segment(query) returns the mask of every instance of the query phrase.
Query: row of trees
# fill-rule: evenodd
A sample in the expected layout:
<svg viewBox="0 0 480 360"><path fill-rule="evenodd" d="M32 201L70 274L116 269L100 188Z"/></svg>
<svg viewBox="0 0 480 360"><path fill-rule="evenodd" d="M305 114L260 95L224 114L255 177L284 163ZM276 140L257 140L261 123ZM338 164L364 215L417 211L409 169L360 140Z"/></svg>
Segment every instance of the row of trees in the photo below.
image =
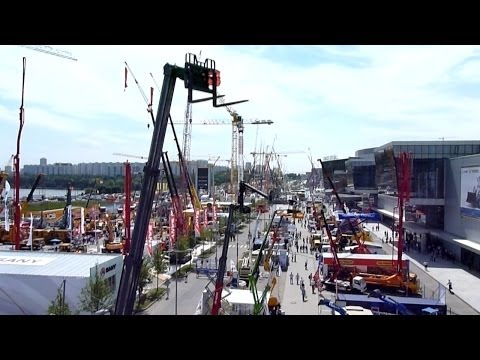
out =
<svg viewBox="0 0 480 360"><path fill-rule="evenodd" d="M65 289L66 281L63 282L58 289L56 297L51 303L47 310L48 314L55 315L67 315L78 314L82 311L94 314L102 310L107 310L112 308L114 299L114 295L113 290L107 282L102 278L97 269L93 278L91 277L86 285L81 291L79 299L80 306L77 313L72 312L69 305L65 300ZM155 246L152 257L144 257L138 283L138 292L139 294L138 305L142 304L144 300L142 295L147 284L151 282L153 276L152 271L156 274L160 274L166 271L168 265L160 248ZM158 293L159 282L157 275L156 288Z"/></svg>
<svg viewBox="0 0 480 360"><path fill-rule="evenodd" d="M42 178L38 188L57 189L65 189L65 193L70 185L75 189L90 193L92 190L101 194L122 193L124 189L124 176L108 177L104 177L84 175L47 175ZM20 187L26 189L30 189L33 185L38 175L25 174L20 177ZM229 171L222 171L215 174L215 184L218 185L229 182L230 175ZM132 174L132 191L140 191L142 186L143 174ZM182 182L179 177L174 177L177 184L181 184Z"/></svg>

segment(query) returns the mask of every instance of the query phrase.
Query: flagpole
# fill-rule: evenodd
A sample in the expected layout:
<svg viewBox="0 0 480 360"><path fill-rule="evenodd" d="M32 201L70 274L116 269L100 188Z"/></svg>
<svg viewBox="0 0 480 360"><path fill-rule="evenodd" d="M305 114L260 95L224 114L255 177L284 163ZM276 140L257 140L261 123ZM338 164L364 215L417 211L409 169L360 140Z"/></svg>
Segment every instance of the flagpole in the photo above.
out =
<svg viewBox="0 0 480 360"><path fill-rule="evenodd" d="M29 237L28 241L30 244L30 248L32 252L33 250L33 216L31 212L30 214L30 222Z"/></svg>

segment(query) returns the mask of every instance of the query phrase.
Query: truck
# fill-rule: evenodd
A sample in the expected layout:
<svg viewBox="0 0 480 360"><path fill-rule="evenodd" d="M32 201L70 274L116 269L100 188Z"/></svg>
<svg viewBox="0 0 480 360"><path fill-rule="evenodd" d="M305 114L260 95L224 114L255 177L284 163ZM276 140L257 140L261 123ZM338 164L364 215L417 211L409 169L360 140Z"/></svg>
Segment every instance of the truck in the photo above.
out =
<svg viewBox="0 0 480 360"><path fill-rule="evenodd" d="M348 292L353 293L365 293L367 290L367 286L366 282L364 278L360 276L354 276L351 281L337 279L333 280L328 279L322 282L326 289L330 291Z"/></svg>

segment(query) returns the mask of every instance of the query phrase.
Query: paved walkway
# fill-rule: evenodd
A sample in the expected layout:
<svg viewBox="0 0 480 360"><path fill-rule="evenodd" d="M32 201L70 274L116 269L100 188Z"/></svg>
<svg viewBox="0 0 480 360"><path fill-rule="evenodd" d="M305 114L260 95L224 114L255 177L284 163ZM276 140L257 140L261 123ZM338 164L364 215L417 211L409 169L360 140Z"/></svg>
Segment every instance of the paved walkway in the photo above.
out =
<svg viewBox="0 0 480 360"><path fill-rule="evenodd" d="M431 290L437 289L439 284L447 286L448 280L452 281L454 296L447 291L447 309L453 313L461 315L480 315L480 274L470 271L464 266L457 262L453 263L449 261L437 257L435 262L430 261L430 254L422 253L410 250L409 254L405 254L406 258L410 259L411 267L411 271L417 274L421 283ZM375 242L380 243L385 231L389 231L389 237L391 237L391 229L383 224L380 223L379 231L372 231L373 224L367 224L367 228L374 234L376 238ZM392 253L392 244L385 244L384 242L383 247L388 253ZM426 272L423 265L424 260L428 262L428 269ZM398 248L394 247L395 255ZM424 295L429 296L428 291Z"/></svg>
<svg viewBox="0 0 480 360"><path fill-rule="evenodd" d="M312 289L309 283L308 275L316 272L317 268L317 263L313 254L298 252L296 255L296 262L291 261L287 272L282 272L280 284L284 283L283 290L280 286L282 309L286 315L331 315L331 310L322 305L318 306L319 295L317 288L314 295ZM304 279L305 287L307 296L307 300L303 303L300 287L296 282L295 277L297 273ZM297 231L301 232L301 237L306 239L311 235L306 228L303 227L301 222L296 222ZM291 286L289 276L291 271L294 275L294 282ZM302 245L302 239L299 239L299 245ZM307 270L305 270L305 261L307 261ZM293 246L293 251L296 251Z"/></svg>
<svg viewBox="0 0 480 360"><path fill-rule="evenodd" d="M411 252L405 255L410 261L410 271L416 273L424 290L424 297L431 297L434 291L438 291L439 284L445 287L449 279L453 283L454 295L446 291L447 313L462 315L480 315L480 276L468 270L457 262L453 263L437 257L436 262L430 262L430 254L421 254L417 252ZM317 289L313 295L308 280L308 274L316 272L314 254L298 252L296 256L296 262L291 261L287 272L283 272L278 282L279 297L282 305L282 309L286 315L331 315L331 310L324 305L318 306L319 295ZM392 231L381 223L378 231L372 231L373 224L366 224L367 228L371 231L376 242L380 243L385 231L389 231L389 237ZM296 284L295 275L298 273L304 279L307 292L307 301L303 302L299 285ZM298 221L296 227L306 239L311 234ZM387 254L392 253L392 244L383 243L383 247ZM429 261L428 271L424 270L423 261ZM292 271L294 278L294 284L290 284L289 276ZM325 291L322 293L328 298L334 296L330 293ZM307 261L307 272L304 268L305 261ZM303 243L301 239L299 245ZM397 250L395 246L395 255Z"/></svg>

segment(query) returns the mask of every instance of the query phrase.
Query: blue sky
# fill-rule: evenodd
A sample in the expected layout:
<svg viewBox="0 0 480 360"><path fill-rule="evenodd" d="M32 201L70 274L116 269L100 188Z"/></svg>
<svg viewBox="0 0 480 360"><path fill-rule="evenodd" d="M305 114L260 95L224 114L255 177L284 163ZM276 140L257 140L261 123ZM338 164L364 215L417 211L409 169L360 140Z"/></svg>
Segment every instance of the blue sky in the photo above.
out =
<svg viewBox="0 0 480 360"><path fill-rule="evenodd" d="M292 154L280 157L283 167L290 172L304 172L310 170L309 151L314 159L331 155L342 157L354 156L355 150L377 146L396 140L479 140L480 129L480 46L204 46L111 46L52 46L72 53L79 61L72 61L17 46L0 46L0 132L2 139L0 150L0 167L8 166L11 155L15 153L21 96L22 56L27 58L25 93L25 123L22 135L20 164L37 164L42 156L50 162L79 162L126 161L113 153L148 156L153 127L147 128L150 119L142 96L131 76L124 92L124 61L128 62L141 87L148 95L150 86L155 87L150 72L160 86L163 80L163 67L166 62L183 66L186 52L191 52L214 60L223 77L219 90L228 102L248 98L247 102L233 107L246 120L274 120L274 125L245 125L244 161L252 161L251 152L274 148L276 152ZM231 158L231 125L207 126L193 124L191 152L191 159L214 157ZM213 108L210 103L193 104L193 121L222 120L227 122L231 119L225 108ZM174 122L183 122L188 92L181 81L177 81L171 112ZM170 129L166 137L164 150L168 150L171 160L176 152ZM158 106L159 92L154 88L154 109ZM175 128L180 139L184 127L179 123Z"/></svg>

